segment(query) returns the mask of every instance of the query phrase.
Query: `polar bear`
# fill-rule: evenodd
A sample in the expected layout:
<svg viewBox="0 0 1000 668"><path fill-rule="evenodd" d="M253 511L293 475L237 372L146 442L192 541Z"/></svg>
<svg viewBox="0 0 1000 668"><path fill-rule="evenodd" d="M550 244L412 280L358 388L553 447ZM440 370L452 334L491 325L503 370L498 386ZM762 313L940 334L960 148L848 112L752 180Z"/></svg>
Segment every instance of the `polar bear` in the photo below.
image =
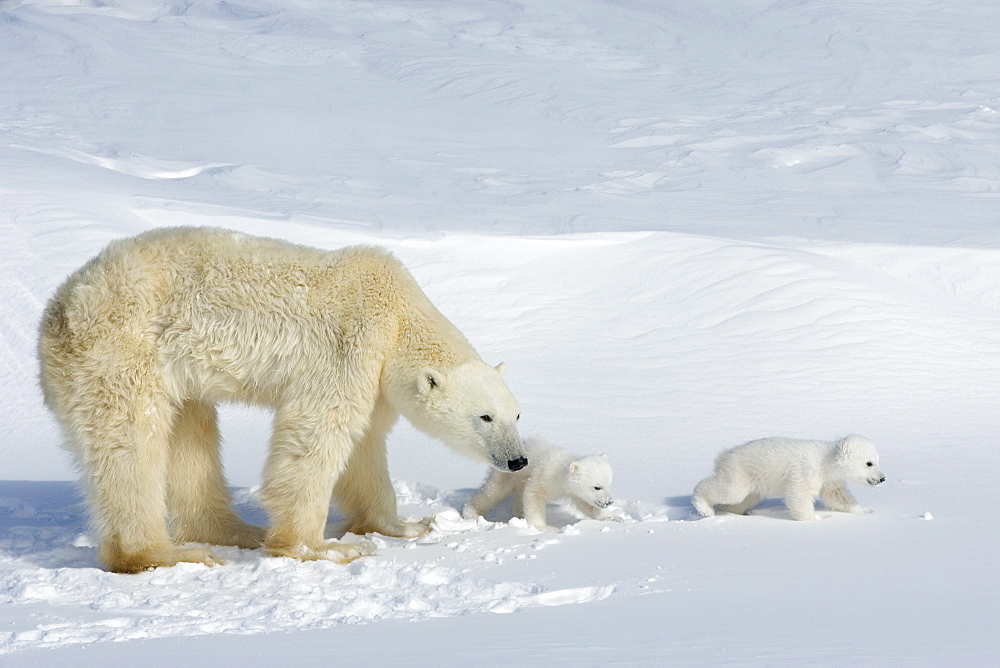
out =
<svg viewBox="0 0 1000 668"><path fill-rule="evenodd" d="M113 243L64 282L47 305L41 322L39 349L42 391L80 468L103 563L109 570L127 573L184 562L216 563L207 549L181 545L191 542L265 548L272 555L348 561L371 551L362 545L323 540L331 494L346 518L349 532L411 537L426 531L426 523L401 522L387 468L385 436L399 414L459 452L507 472L527 465L516 424L521 410L502 379L504 367L486 365L462 334L431 304L404 266L385 250L360 246L329 252L213 228L159 229ZM271 407L276 415L260 497L271 519L268 531L243 523L232 510L221 467L215 405L228 400Z"/></svg>
<svg viewBox="0 0 1000 668"><path fill-rule="evenodd" d="M879 457L872 442L860 435L851 435L832 442L771 437L757 440L723 451L716 459L714 475L703 480L697 485L692 496L692 504L701 515L707 517L715 514L714 508L743 515L769 495L781 495L794 520L818 519L814 511L814 497L818 495L824 504L831 510L855 513L871 512L861 507L845 487L845 480L876 486L886 480L879 466Z"/></svg>
<svg viewBox="0 0 1000 668"><path fill-rule="evenodd" d="M546 519L546 506L548 502L567 497L581 513L592 519L622 521L607 510L613 502L610 492L612 469L605 454L580 457L539 439L526 439L524 445L530 465L516 472L491 471L478 491L472 496L463 509L463 518L473 519L486 513L502 500L514 494L513 515L527 520L529 524L542 531L555 531L555 527L548 525Z"/></svg>

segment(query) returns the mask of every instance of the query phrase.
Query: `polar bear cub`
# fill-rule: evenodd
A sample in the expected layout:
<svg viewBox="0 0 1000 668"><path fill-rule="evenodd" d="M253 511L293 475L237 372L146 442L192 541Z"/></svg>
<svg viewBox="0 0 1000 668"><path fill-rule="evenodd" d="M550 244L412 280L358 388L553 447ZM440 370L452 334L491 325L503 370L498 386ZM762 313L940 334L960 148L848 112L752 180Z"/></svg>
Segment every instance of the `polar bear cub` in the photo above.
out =
<svg viewBox="0 0 1000 668"><path fill-rule="evenodd" d="M873 443L860 435L850 435L836 441L799 440L777 437L759 439L723 451L715 460L715 474L703 480L695 487L691 502L701 515L707 517L715 514L715 509L743 515L768 496L782 496L793 520L816 520L813 497L818 496L830 510L854 513L872 512L861 507L844 486L847 480L876 487L886 480L879 466L879 458Z"/></svg>
<svg viewBox="0 0 1000 668"><path fill-rule="evenodd" d="M580 512L590 519L622 521L607 510L613 502L610 491L612 470L606 455L578 456L539 439L527 439L523 444L530 464L524 469L514 472L491 471L480 488L463 507L463 518L473 519L486 513L504 499L513 494L513 517L523 517L531 525L542 531L555 531L556 527L546 524L546 506L548 502L563 498L568 498Z"/></svg>

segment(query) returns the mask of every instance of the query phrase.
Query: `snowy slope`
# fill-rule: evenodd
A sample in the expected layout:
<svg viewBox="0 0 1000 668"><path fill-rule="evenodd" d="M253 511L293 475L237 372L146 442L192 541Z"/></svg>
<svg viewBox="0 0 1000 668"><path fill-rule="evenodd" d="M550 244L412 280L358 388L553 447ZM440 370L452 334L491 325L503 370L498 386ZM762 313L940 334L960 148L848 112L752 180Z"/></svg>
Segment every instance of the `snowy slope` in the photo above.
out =
<svg viewBox="0 0 1000 668"><path fill-rule="evenodd" d="M0 278L3 282L0 391L8 422L0 457L0 663L215 663L236 655L247 666L291 659L310 666L341 660L443 664L495 663L994 664L1000 657L995 556L1000 534L989 510L1000 461L995 425L1000 377L1000 6L984 1L555 2L307 1L13 1L0 2ZM379 555L344 566L265 558L260 552L221 547L225 567L182 566L126 577L100 572L68 460L35 386L35 325L45 301L61 280L111 239L163 225L216 225L322 247L374 242L391 248L487 361L508 363L508 381L523 408L523 432L610 456L622 525L580 521L562 505L549 510L563 530L541 535L499 509L477 524L456 514L485 471L401 423L390 438L390 465L403 515L437 517L433 533L414 541L375 537ZM873 515L822 514L823 522L792 523L780 503L767 503L751 516L695 520L689 494L720 448L770 433L831 439L854 430L877 442L890 481L881 488L854 490ZM226 464L239 510L252 521L266 521L256 497L269 419L263 411L232 407L223 414Z"/></svg>

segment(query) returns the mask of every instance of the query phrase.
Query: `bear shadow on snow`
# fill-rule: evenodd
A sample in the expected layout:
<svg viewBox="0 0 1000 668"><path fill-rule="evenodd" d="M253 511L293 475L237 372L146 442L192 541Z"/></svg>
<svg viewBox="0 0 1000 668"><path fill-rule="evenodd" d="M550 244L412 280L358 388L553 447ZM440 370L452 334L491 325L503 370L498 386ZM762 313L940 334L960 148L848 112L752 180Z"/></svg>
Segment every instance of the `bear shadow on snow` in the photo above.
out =
<svg viewBox="0 0 1000 668"><path fill-rule="evenodd" d="M693 521L701 518L693 510L691 504L691 495L684 496L674 496L664 498L663 503L668 509L667 517L671 521Z"/></svg>
<svg viewBox="0 0 1000 668"><path fill-rule="evenodd" d="M671 521L696 521L704 519L692 508L692 495L674 496L664 498L663 503L668 509L667 517ZM767 498L748 512L745 516L761 516L784 519L790 519L790 515L780 498ZM733 515L720 510L718 515Z"/></svg>

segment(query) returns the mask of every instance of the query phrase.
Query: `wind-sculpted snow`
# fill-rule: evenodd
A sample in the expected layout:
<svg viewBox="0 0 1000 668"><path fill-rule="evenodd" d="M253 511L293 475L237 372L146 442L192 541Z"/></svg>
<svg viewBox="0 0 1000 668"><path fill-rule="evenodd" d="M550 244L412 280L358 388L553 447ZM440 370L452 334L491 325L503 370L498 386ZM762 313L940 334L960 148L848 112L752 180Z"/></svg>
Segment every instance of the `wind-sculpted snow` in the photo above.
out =
<svg viewBox="0 0 1000 668"><path fill-rule="evenodd" d="M166 203L186 211L235 210L360 222L368 228L401 232L459 230L514 234L698 228L708 233L758 239L778 235L894 243L901 228L908 242L943 244L963 239L993 246L991 201L997 194L1000 121L992 46L999 22L990 0L955 3L951 11L911 0L829 5L812 2L701 3L497 2L348 2L288 4L262 0L239 2L108 2L21 0L0 8L0 73L6 83L0 156L22 166L6 175L23 223L44 223L51 216L24 196L44 174L61 173L53 202L78 212L84 221L131 215L106 198L83 202L93 190ZM920 224L928 208L940 213L932 225Z"/></svg>

